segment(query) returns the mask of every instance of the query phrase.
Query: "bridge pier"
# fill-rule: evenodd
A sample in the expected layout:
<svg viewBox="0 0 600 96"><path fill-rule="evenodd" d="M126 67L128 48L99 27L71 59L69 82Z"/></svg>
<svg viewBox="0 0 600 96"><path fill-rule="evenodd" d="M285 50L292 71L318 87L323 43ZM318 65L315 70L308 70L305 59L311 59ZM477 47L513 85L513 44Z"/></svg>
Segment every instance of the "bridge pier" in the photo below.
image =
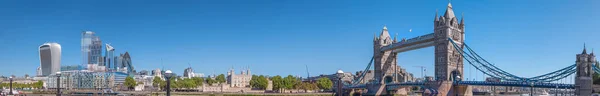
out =
<svg viewBox="0 0 600 96"><path fill-rule="evenodd" d="M430 82L426 83L426 86L436 89L437 89L437 93L438 92L436 96L473 96L472 91L472 86L466 85L454 85L452 81L432 81L434 82Z"/></svg>
<svg viewBox="0 0 600 96"><path fill-rule="evenodd" d="M385 90L386 85L384 84L378 83L376 84L366 84L367 89L367 93L364 95L387 95L385 94L386 88Z"/></svg>
<svg viewBox="0 0 600 96"><path fill-rule="evenodd" d="M392 90L387 93L394 96L406 96L410 95L408 93L410 89L410 87L408 86L404 87L402 87L395 89L390 89Z"/></svg>

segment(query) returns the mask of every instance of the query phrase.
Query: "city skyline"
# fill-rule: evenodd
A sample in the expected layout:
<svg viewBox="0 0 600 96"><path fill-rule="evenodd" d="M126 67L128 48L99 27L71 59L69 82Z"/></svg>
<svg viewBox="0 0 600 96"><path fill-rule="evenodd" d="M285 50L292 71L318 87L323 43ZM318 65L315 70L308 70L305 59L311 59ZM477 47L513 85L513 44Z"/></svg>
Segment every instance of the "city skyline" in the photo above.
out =
<svg viewBox="0 0 600 96"><path fill-rule="evenodd" d="M208 74L224 74L232 66L237 69L249 66L255 74L274 75L293 75L306 76L305 65L311 70L311 75L330 74L339 69L349 72L355 72L363 69L372 55L372 34L379 35L379 31L386 25L392 35L398 33L399 38L408 38L432 32L433 19L437 8L439 14L443 14L447 1L416 1L408 2L400 1L346 2L320 1L311 3L296 1L268 3L243 1L234 3L220 2L207 2L211 4L223 4L238 7L228 8L213 5L202 7L193 4L206 3L197 1L164 6L156 2L144 2L149 4L135 8L125 6L137 2L124 2L116 3L116 8L106 9L85 8L77 10L73 9L87 5L103 6L109 3L73 2L84 4L52 9L38 9L47 6L57 6L65 4L53 4L29 8L12 5L3 8L21 9L22 12L4 10L0 12L15 13L1 18L9 21L0 23L0 36L0 43L12 47L2 48L1 53L12 54L8 56L0 56L0 61L6 61L7 67L0 68L0 75L8 76L14 74L18 76L34 74L37 67L26 67L18 65L39 65L39 59L30 57L36 56L34 49L40 44L50 41L61 43L63 50L62 65L77 65L79 61L80 31L95 31L103 41L115 47L117 53L130 52L137 71L161 68L169 69L180 75L190 62L192 68L198 72ZM599 2L590 0L573 2L555 0L555 1L452 1L457 17L465 17L466 29L465 41L481 54L500 67L523 76L534 76L575 63L574 55L582 51L585 42L589 51L600 46L595 36L600 35L594 29L600 22L591 18L600 14L600 12L592 11ZM427 76L433 76L433 47L398 54L398 65L419 77L420 71L415 66L427 66ZM469 74L470 67L465 66L465 76L474 77L475 73ZM57 10L58 13L32 13L43 10ZM49 15L76 12L65 16L72 18L58 17ZM183 12L178 10L188 8L201 10L199 11ZM106 13L99 16L88 15L95 12ZM152 11L143 11L153 9L162 13L153 14ZM12 3L25 4L21 2L2 1ZM136 18L137 15L145 15L141 18ZM119 13L128 13L130 14L116 15ZM114 10L119 8L128 10Z"/></svg>

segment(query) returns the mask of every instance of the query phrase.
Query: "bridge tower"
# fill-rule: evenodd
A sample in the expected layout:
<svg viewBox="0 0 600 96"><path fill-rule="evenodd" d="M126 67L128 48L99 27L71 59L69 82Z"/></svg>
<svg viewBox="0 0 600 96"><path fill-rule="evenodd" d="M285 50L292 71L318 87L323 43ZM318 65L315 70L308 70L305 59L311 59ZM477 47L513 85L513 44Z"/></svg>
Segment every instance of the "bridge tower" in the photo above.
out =
<svg viewBox="0 0 600 96"><path fill-rule="evenodd" d="M577 71L575 79L575 95L580 96L591 96L592 94L592 83L593 83L592 79L592 75L594 71L592 69L592 65L596 63L595 55L593 53L587 54L585 47L585 45L582 53L575 56L577 57L576 64L576 69Z"/></svg>
<svg viewBox="0 0 600 96"><path fill-rule="evenodd" d="M456 49L452 43L455 42L458 46L459 50L463 50L464 46L464 35L465 29L464 18L463 16L459 22L453 11L452 3L448 3L447 8L443 16L438 17L436 10L436 16L434 19L434 46L435 78L436 79L435 83L430 83L426 86L436 88L439 93L438 96L445 96L458 95L463 96L468 95L472 95L472 87L468 86L463 86L453 85L453 81L461 81L463 78L463 58L460 53ZM453 40L454 41L450 41L449 38Z"/></svg>
<svg viewBox="0 0 600 96"><path fill-rule="evenodd" d="M398 41L397 40L397 39L392 40L391 36L389 34L388 30L386 26L384 26L381 32L379 37L375 36L373 41L374 45L374 55L373 53L374 59L374 71L375 71L374 75L375 83L371 85L370 84L368 89L373 91L369 91L368 94L373 95L378 95L385 94L385 84L387 83L391 83L396 82L396 77L393 75L395 70L390 69L395 67L397 64L397 53L390 51L386 51L382 50L383 47L391 44Z"/></svg>
<svg viewBox="0 0 600 96"><path fill-rule="evenodd" d="M374 66L375 72L374 77L379 83L383 84L391 82L395 82L396 79L393 75L394 70L389 69L394 68L397 64L397 53L390 51L381 51L382 47L389 45L397 41L396 39L392 40L391 36L390 36L386 26L384 26L381 33L379 37L374 37Z"/></svg>
<svg viewBox="0 0 600 96"><path fill-rule="evenodd" d="M464 18L459 22L455 16L450 2L447 7L446 11L444 15L437 18L437 11L436 13L436 17L434 21L434 33L435 37L434 41L435 51L435 77L437 81L443 81L462 80L463 68L463 59L459 52L456 51L452 43L447 39L449 38L453 39L460 47L462 51L464 39ZM462 78L455 78L452 76L459 76Z"/></svg>

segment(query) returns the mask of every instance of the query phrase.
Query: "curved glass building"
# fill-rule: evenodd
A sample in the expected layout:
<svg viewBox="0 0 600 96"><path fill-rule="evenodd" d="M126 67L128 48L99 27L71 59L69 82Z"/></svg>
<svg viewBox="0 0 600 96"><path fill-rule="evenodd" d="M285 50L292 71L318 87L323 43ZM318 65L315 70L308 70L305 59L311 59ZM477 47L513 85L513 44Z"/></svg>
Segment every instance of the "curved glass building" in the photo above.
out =
<svg viewBox="0 0 600 96"><path fill-rule="evenodd" d="M40 62L41 76L47 76L53 73L58 72L60 71L61 55L61 48L60 44L56 43L43 43L39 48Z"/></svg>

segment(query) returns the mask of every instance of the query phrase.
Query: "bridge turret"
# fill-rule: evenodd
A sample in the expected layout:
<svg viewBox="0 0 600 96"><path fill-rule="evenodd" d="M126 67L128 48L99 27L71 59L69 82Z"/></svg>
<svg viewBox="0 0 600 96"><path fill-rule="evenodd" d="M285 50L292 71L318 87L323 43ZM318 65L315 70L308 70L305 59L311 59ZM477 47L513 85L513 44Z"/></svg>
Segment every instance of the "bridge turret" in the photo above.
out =
<svg viewBox="0 0 600 96"><path fill-rule="evenodd" d="M587 54L585 46L585 44L584 43L584 48L582 53L575 56L577 57L576 64L576 68L575 87L576 90L575 95L580 96L590 96L592 92L592 73L593 75L592 65L596 63L596 61L595 57L592 51L592 54Z"/></svg>
<svg viewBox="0 0 600 96"><path fill-rule="evenodd" d="M456 50L462 50L464 39L464 19L461 19L460 24L454 14L452 5L449 3L445 12L444 16L440 16L439 21L435 21L434 28L434 32L435 38L434 42L435 44L435 79L442 81L452 81L455 79L463 79L461 78L453 78L452 74L453 75L457 75L457 77L465 77L461 74L465 72L463 72L463 61L461 56L459 52L456 52ZM455 49L454 45L450 42L456 42L460 49ZM451 41L447 38L453 39Z"/></svg>
<svg viewBox="0 0 600 96"><path fill-rule="evenodd" d="M394 81L394 79L391 74L394 71L390 70L396 65L396 54L398 54L390 51L392 50L382 50L383 47L392 44L394 41L391 37L388 31L387 26L384 26L378 38L374 40L374 55L373 53L375 72L373 77L380 81L378 82L381 84L385 84L384 79L382 78L386 77L387 78L388 77L392 79L385 79L385 80L390 81Z"/></svg>

